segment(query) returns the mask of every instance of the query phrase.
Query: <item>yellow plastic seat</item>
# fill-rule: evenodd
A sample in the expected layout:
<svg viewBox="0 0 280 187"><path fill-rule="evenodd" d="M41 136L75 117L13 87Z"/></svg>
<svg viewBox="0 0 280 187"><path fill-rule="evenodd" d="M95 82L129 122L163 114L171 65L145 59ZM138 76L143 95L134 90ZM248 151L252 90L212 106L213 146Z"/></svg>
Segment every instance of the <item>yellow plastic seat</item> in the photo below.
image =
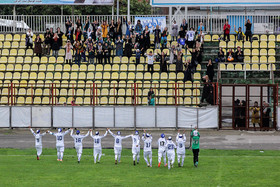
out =
<svg viewBox="0 0 280 187"><path fill-rule="evenodd" d="M275 56L276 54L275 49L269 49L268 51L268 55L271 56Z"/></svg>
<svg viewBox="0 0 280 187"><path fill-rule="evenodd" d="M201 78L201 77L200 73L194 73L194 79L196 80L200 80Z"/></svg>
<svg viewBox="0 0 280 187"><path fill-rule="evenodd" d="M200 99L198 97L194 97L192 100L192 104L195 105L199 105L200 103Z"/></svg>
<svg viewBox="0 0 280 187"><path fill-rule="evenodd" d="M275 39L275 35L269 35L268 41L270 41L275 42L276 38Z"/></svg>
<svg viewBox="0 0 280 187"><path fill-rule="evenodd" d="M32 64L30 70L32 71L36 71L37 73L38 69L38 65L36 64Z"/></svg>
<svg viewBox="0 0 280 187"><path fill-rule="evenodd" d="M257 41L253 41L252 44L252 48L259 48L259 42Z"/></svg>
<svg viewBox="0 0 280 187"><path fill-rule="evenodd" d="M261 41L260 44L260 48L265 48L266 50L267 46L267 42L265 41Z"/></svg>
<svg viewBox="0 0 280 187"><path fill-rule="evenodd" d="M226 48L227 46L225 41L220 41L219 46L219 47L223 48Z"/></svg>
<svg viewBox="0 0 280 187"><path fill-rule="evenodd" d="M14 71L14 65L12 64L8 64L6 67L6 71ZM1 68L1 70L2 70L2 69Z"/></svg>
<svg viewBox="0 0 280 187"><path fill-rule="evenodd" d="M252 64L252 65L251 69L254 70L259 70L259 65L257 64Z"/></svg>
<svg viewBox="0 0 280 187"><path fill-rule="evenodd" d="M26 56L33 56L33 50L31 49L27 49L26 52Z"/></svg>
<svg viewBox="0 0 280 187"><path fill-rule="evenodd" d="M204 41L206 42L210 42L211 40L211 35L204 35Z"/></svg>
<svg viewBox="0 0 280 187"><path fill-rule="evenodd" d="M219 41L219 39L220 39L218 35L212 35L212 41L216 41L215 42Z"/></svg>
<svg viewBox="0 0 280 187"><path fill-rule="evenodd" d="M113 63L120 63L120 57L116 56L113 58Z"/></svg>
<svg viewBox="0 0 280 187"><path fill-rule="evenodd" d="M234 70L234 64L229 63L227 66L227 70Z"/></svg>
<svg viewBox="0 0 280 187"><path fill-rule="evenodd" d="M0 34L0 40L1 42L5 41L5 39L4 34Z"/></svg>
<svg viewBox="0 0 280 187"><path fill-rule="evenodd" d="M228 48L234 48L235 46L235 45L234 41L229 41L227 45Z"/></svg>
<svg viewBox="0 0 280 187"><path fill-rule="evenodd" d="M48 63L48 58L44 56L44 57L41 58L41 63Z"/></svg>
<svg viewBox="0 0 280 187"><path fill-rule="evenodd" d="M250 56L251 54L251 50L249 49L244 49L244 55L246 56Z"/></svg>
<svg viewBox="0 0 280 187"><path fill-rule="evenodd" d="M254 63L259 63L259 57L257 56L253 56L251 62Z"/></svg>
<svg viewBox="0 0 280 187"><path fill-rule="evenodd" d="M260 70L267 70L267 65L265 64L261 64L260 66Z"/></svg>
<svg viewBox="0 0 280 187"><path fill-rule="evenodd" d="M247 41L245 41L244 44L244 48L251 48L251 42Z"/></svg>
<svg viewBox="0 0 280 187"><path fill-rule="evenodd" d="M109 72L104 72L103 75L103 79L106 80L110 80L111 76L111 73Z"/></svg>
<svg viewBox="0 0 280 187"><path fill-rule="evenodd" d="M31 72L30 75L29 79L32 80L36 80L37 78L37 73L33 72Z"/></svg>
<svg viewBox="0 0 280 187"><path fill-rule="evenodd" d="M265 49L261 49L260 52L260 56L267 56L267 50Z"/></svg>
<svg viewBox="0 0 280 187"><path fill-rule="evenodd" d="M259 56L259 49L253 49L252 51L252 55L255 56Z"/></svg>
<svg viewBox="0 0 280 187"><path fill-rule="evenodd" d="M143 73L141 72L137 72L136 75L136 80L143 80Z"/></svg>
<svg viewBox="0 0 280 187"><path fill-rule="evenodd" d="M236 46L235 44L236 48L239 47L242 49L243 47L243 42L241 41L236 41Z"/></svg>
<svg viewBox="0 0 280 187"><path fill-rule="evenodd" d="M235 70L241 71L242 69L243 71L243 67L242 64L236 64L235 66Z"/></svg>
<svg viewBox="0 0 280 187"><path fill-rule="evenodd" d="M265 56L261 56L260 59L260 63L267 63L267 57Z"/></svg>
<svg viewBox="0 0 280 187"><path fill-rule="evenodd" d="M53 78L53 73L51 72L47 72L46 77L47 80L52 80Z"/></svg>
<svg viewBox="0 0 280 187"><path fill-rule="evenodd" d="M124 97L118 97L117 100L117 104L120 105L124 105L125 101L124 102Z"/></svg>
<svg viewBox="0 0 280 187"><path fill-rule="evenodd" d="M125 72L121 72L119 78L121 80L126 80L127 78L127 74Z"/></svg>
<svg viewBox="0 0 280 187"><path fill-rule="evenodd" d="M187 105L191 105L192 103L192 101L190 97L185 97L184 100L184 104Z"/></svg>
<svg viewBox="0 0 280 187"><path fill-rule="evenodd" d="M262 42L267 42L268 38L267 39L267 35L261 35L260 40Z"/></svg>
<svg viewBox="0 0 280 187"><path fill-rule="evenodd" d="M29 73L25 72L24 71L21 75L21 80L28 80L29 78Z"/></svg>
<svg viewBox="0 0 280 187"><path fill-rule="evenodd" d="M30 65L28 64L24 64L22 70L23 71L30 71Z"/></svg>
<svg viewBox="0 0 280 187"><path fill-rule="evenodd" d="M12 42L12 44L11 48L17 48L15 49L19 48L19 43L17 42Z"/></svg>
<svg viewBox="0 0 280 187"><path fill-rule="evenodd" d="M16 63L23 63L24 59L23 61L23 57L17 57L16 59Z"/></svg>
<svg viewBox="0 0 280 187"><path fill-rule="evenodd" d="M275 42L273 41L269 41L268 44L268 48L275 48Z"/></svg>
<svg viewBox="0 0 280 187"><path fill-rule="evenodd" d="M276 60L274 56L269 56L268 61L268 63L276 63Z"/></svg>
<svg viewBox="0 0 280 187"><path fill-rule="evenodd" d="M20 64L16 64L14 70L19 72L22 71L22 65ZM0 69L1 69L1 68L0 67Z"/></svg>
<svg viewBox="0 0 280 187"><path fill-rule="evenodd" d="M26 54L26 53L25 49L19 49L17 55L20 56L25 56ZM31 58L30 56L29 58L25 57L25 60L26 58L29 59L30 58L30 62L31 64ZM25 61L25 63L27 63L29 62L26 62L26 59Z"/></svg>
<svg viewBox="0 0 280 187"><path fill-rule="evenodd" d="M54 80L61 80L62 77L60 72L55 72L54 75Z"/></svg>
<svg viewBox="0 0 280 187"><path fill-rule="evenodd" d="M2 56L9 56L9 50L7 49L3 49L2 52Z"/></svg>
<svg viewBox="0 0 280 187"><path fill-rule="evenodd" d="M35 105L41 105L41 98L39 97L35 97L33 103Z"/></svg>
<svg viewBox="0 0 280 187"><path fill-rule="evenodd" d="M96 72L95 75L95 80L102 80L102 73L100 72Z"/></svg>
<svg viewBox="0 0 280 187"><path fill-rule="evenodd" d="M243 70L247 70L245 71L250 70L251 70L251 68L250 64L246 64L243 66Z"/></svg>
<svg viewBox="0 0 280 187"><path fill-rule="evenodd" d="M5 41L3 45L3 49L4 48L8 49L11 48L11 43L7 41Z"/></svg>
<svg viewBox="0 0 280 187"><path fill-rule="evenodd" d="M251 63L251 57L247 56L245 56L244 59L244 63Z"/></svg>
<svg viewBox="0 0 280 187"><path fill-rule="evenodd" d="M18 42L22 41L21 40L21 38L19 34L15 34L13 40L13 41Z"/></svg>

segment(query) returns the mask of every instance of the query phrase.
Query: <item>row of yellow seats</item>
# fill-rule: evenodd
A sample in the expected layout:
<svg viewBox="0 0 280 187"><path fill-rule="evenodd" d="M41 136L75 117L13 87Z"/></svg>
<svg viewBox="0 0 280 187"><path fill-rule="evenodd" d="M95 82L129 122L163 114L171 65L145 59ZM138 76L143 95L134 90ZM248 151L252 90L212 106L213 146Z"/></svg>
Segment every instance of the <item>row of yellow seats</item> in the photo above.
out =
<svg viewBox="0 0 280 187"><path fill-rule="evenodd" d="M251 36L254 37L258 39L258 41L270 41L274 42L275 41L280 42L280 35L274 35L270 34L272 35L255 35ZM219 38L224 38L224 35L211 35L213 36L209 35L205 35L204 37L204 41L208 42L213 41L218 41L221 39ZM236 41L237 39L237 38L236 34L230 34L230 40L232 41ZM246 39L245 37L244 40Z"/></svg>
<svg viewBox="0 0 280 187"><path fill-rule="evenodd" d="M238 46L242 48L266 48L264 49L269 48L275 48L276 46L274 41L267 42L261 41L262 42L256 41L251 42L247 41L243 42L245 43L239 42L235 42L231 41L227 42L223 41L220 41L219 46L219 47L226 48L237 48Z"/></svg>
<svg viewBox="0 0 280 187"><path fill-rule="evenodd" d="M270 50L264 49L244 49L243 52L244 55L247 56L275 56L276 54L276 53L275 49L268 49ZM224 47L222 50L223 50L225 54L230 50L228 47L227 51ZM237 49L233 50L233 51L237 51L235 50Z"/></svg>
<svg viewBox="0 0 280 187"><path fill-rule="evenodd" d="M35 55L32 49L26 49L28 50L24 49L3 49L1 53L3 57L4 56L35 56ZM65 49L60 49L58 55L59 56L65 56Z"/></svg>
<svg viewBox="0 0 280 187"><path fill-rule="evenodd" d="M244 65L240 64L234 64L236 65L229 63L231 64L220 64L220 70L224 71L226 70L230 70L230 71L234 70L241 71L247 70L246 71L254 70L252 71L257 70L263 71L274 70L272 71L276 70L276 68L274 64L270 65L272 64L266 65L268 64L259 64L261 65L255 64L251 64L253 65L248 64Z"/></svg>
<svg viewBox="0 0 280 187"><path fill-rule="evenodd" d="M255 56L249 57L251 56L245 56L244 58L244 62L249 63L275 63L276 61L274 56L269 56L268 58L265 56L257 57L259 56Z"/></svg>

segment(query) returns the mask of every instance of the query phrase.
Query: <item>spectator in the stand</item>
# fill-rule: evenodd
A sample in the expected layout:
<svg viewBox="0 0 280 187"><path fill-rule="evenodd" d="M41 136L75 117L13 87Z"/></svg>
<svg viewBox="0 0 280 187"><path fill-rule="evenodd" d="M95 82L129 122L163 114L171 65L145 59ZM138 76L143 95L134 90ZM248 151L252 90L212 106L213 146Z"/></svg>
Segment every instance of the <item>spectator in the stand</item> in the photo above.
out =
<svg viewBox="0 0 280 187"><path fill-rule="evenodd" d="M108 32L108 28L109 26L107 22L108 21L103 21L102 26L101 24L102 29L102 33L103 41L107 36Z"/></svg>
<svg viewBox="0 0 280 187"><path fill-rule="evenodd" d="M219 50L218 55L216 59L216 62L225 62L225 57L224 52L220 46Z"/></svg>
<svg viewBox="0 0 280 187"><path fill-rule="evenodd" d="M75 57L75 63L79 65L80 65L81 58L81 54L82 48L80 41L75 41L74 43Z"/></svg>
<svg viewBox="0 0 280 187"><path fill-rule="evenodd" d="M111 51L111 47L109 46L107 42L104 44L103 50L104 48L103 52L104 50L104 62L105 64L108 63L110 64Z"/></svg>
<svg viewBox="0 0 280 187"><path fill-rule="evenodd" d="M184 71L183 70L183 54L181 50L180 49L177 53L176 66L176 73Z"/></svg>
<svg viewBox="0 0 280 187"><path fill-rule="evenodd" d="M34 52L36 55L37 57L38 55L40 59L42 55L42 43L43 43L39 35L36 35L35 43Z"/></svg>
<svg viewBox="0 0 280 187"><path fill-rule="evenodd" d="M201 64L202 60L202 51L203 53L202 47L199 47L199 44L201 43L197 43L197 45L195 46L197 46L195 50L196 52L196 56L198 64Z"/></svg>
<svg viewBox="0 0 280 187"><path fill-rule="evenodd" d="M33 49L33 41L32 36L33 38L33 31L32 33L31 29L27 29L29 30L27 31L25 40L26 48L27 50L30 46L31 49Z"/></svg>
<svg viewBox="0 0 280 187"><path fill-rule="evenodd" d="M184 80L184 82L189 81L193 81L192 76L192 71L190 65L190 61L189 59L185 65L184 78L183 82Z"/></svg>
<svg viewBox="0 0 280 187"><path fill-rule="evenodd" d="M53 38L53 42L52 47L53 55L56 59L57 60L60 47L59 44L59 37L57 33L55 33Z"/></svg>
<svg viewBox="0 0 280 187"><path fill-rule="evenodd" d="M79 18L77 18L76 23L77 29L80 28L78 29L82 29L82 24Z"/></svg>
<svg viewBox="0 0 280 187"><path fill-rule="evenodd" d="M154 93L153 88L151 86L150 89L148 93L147 100L148 98L148 104L150 101L151 97Z"/></svg>
<svg viewBox="0 0 280 187"><path fill-rule="evenodd" d="M229 49L229 51L227 53L227 61L229 62L233 62L235 59L235 55L233 51L231 50L233 49Z"/></svg>
<svg viewBox="0 0 280 187"><path fill-rule="evenodd" d="M135 28L136 35L138 38L139 34L140 36L143 30L143 27L140 20L138 20L136 25Z"/></svg>
<svg viewBox="0 0 280 187"><path fill-rule="evenodd" d="M169 28L165 27L161 35L161 41L162 49L165 49L167 47L167 43L168 29Z"/></svg>
<svg viewBox="0 0 280 187"><path fill-rule="evenodd" d="M75 32L75 39L76 43L77 41L81 41L81 36L82 34L80 28L77 28Z"/></svg>
<svg viewBox="0 0 280 187"><path fill-rule="evenodd" d="M162 50L162 52L160 55L158 52L158 59L160 63L160 71L163 72L167 72L167 54L165 54Z"/></svg>
<svg viewBox="0 0 280 187"><path fill-rule="evenodd" d="M71 66L72 62L72 52L71 52L73 48L72 44L71 44L70 40L67 40L67 44L64 46L66 53L65 51L65 56L66 64L68 64L68 62Z"/></svg>
<svg viewBox="0 0 280 187"><path fill-rule="evenodd" d="M179 36L181 38L185 38L186 34L186 33L183 28L184 27L180 27Z"/></svg>
<svg viewBox="0 0 280 187"><path fill-rule="evenodd" d="M178 37L178 23L177 25L176 20L174 20L172 26L172 32L171 37L172 35L172 41L177 41Z"/></svg>
<svg viewBox="0 0 280 187"><path fill-rule="evenodd" d="M136 53L135 51L136 55L136 64L137 66L140 62L141 53L140 49L136 49Z"/></svg>
<svg viewBox="0 0 280 187"><path fill-rule="evenodd" d="M131 23L131 21L127 21L125 17L124 16L124 20L126 24L126 36L130 36L129 37L133 34L134 28L134 27Z"/></svg>
<svg viewBox="0 0 280 187"><path fill-rule="evenodd" d="M89 56L88 54L89 62L90 64L94 64L95 50L95 46L94 48L93 43L89 42L88 47L88 52Z"/></svg>
<svg viewBox="0 0 280 187"><path fill-rule="evenodd" d="M181 25L179 26L182 27L185 34L186 34L186 33L188 29L188 25L185 18L184 18Z"/></svg>
<svg viewBox="0 0 280 187"><path fill-rule="evenodd" d="M116 33L117 38L118 36L122 36L122 22L120 18L119 18L115 26L116 28L116 32L115 30Z"/></svg>
<svg viewBox="0 0 280 187"><path fill-rule="evenodd" d="M198 38L201 43L203 43L204 37L204 33L205 29L202 22L201 21L199 26L198 27L198 31L197 29L198 34Z"/></svg>
<svg viewBox="0 0 280 187"><path fill-rule="evenodd" d="M43 47L44 45L44 53L45 55L49 55L50 54L51 42L51 35L49 30L47 27L46 33L44 35L44 39L45 39L44 43Z"/></svg>
<svg viewBox="0 0 280 187"><path fill-rule="evenodd" d="M62 46L63 39L62 38L64 34L60 29L60 27L57 28L58 42L59 48L63 47Z"/></svg>
<svg viewBox="0 0 280 187"><path fill-rule="evenodd" d="M144 36L142 35L141 34L139 41L138 40L139 46L140 51L141 49L141 54L143 54L144 56L146 49Z"/></svg>
<svg viewBox="0 0 280 187"><path fill-rule="evenodd" d="M81 58L84 60L81 62L87 62L85 52L86 54L86 46L85 42L80 41L82 42L80 42L82 47L81 54Z"/></svg>
<svg viewBox="0 0 280 187"><path fill-rule="evenodd" d="M263 101L262 116L262 127L268 128L269 127L270 117L271 109L269 108L269 104L267 102Z"/></svg>
<svg viewBox="0 0 280 187"><path fill-rule="evenodd" d="M252 24L249 19L245 22L246 32L245 33L246 37L246 41L253 41L251 40L252 36L252 31L251 30Z"/></svg>
<svg viewBox="0 0 280 187"><path fill-rule="evenodd" d="M213 82L214 74L214 69L212 61L212 59L209 59L208 62L207 66L207 70L206 75L208 75L210 81Z"/></svg>
<svg viewBox="0 0 280 187"><path fill-rule="evenodd" d="M71 26L72 28L72 24L73 24L71 20L71 19L68 18L65 24L66 30L67 32Z"/></svg>
<svg viewBox="0 0 280 187"><path fill-rule="evenodd" d="M184 48L186 44L186 38L185 37L181 37L181 36L180 34L179 36L180 38L177 40L178 46L180 49Z"/></svg>
<svg viewBox="0 0 280 187"><path fill-rule="evenodd" d="M131 42L133 46L133 48L137 48L135 47L136 43L136 38L134 34L132 35L131 36Z"/></svg>
<svg viewBox="0 0 280 187"><path fill-rule="evenodd" d="M237 62L243 62L244 60L244 56L243 51L241 51L240 45L239 47L238 45L237 50L235 54L235 58Z"/></svg>
<svg viewBox="0 0 280 187"><path fill-rule="evenodd" d="M154 69L153 65L154 65L155 56L153 54L151 50L148 55L147 53L146 55L148 59L147 62L148 60L148 72L149 72L153 73Z"/></svg>
<svg viewBox="0 0 280 187"><path fill-rule="evenodd" d="M240 27L239 26L238 31L236 31L236 27L234 24L234 30L236 34L237 38L235 39L238 41L243 41L245 36L246 35L242 32L242 28Z"/></svg>
<svg viewBox="0 0 280 187"><path fill-rule="evenodd" d="M159 28L159 25L156 25L156 29L152 32L154 32L154 41L155 49L159 49L160 47L160 41L161 43L160 39L161 31Z"/></svg>
<svg viewBox="0 0 280 187"><path fill-rule="evenodd" d="M68 27L67 32L66 31L65 35L68 41L69 39L72 44L73 42L73 37L74 27Z"/></svg>
<svg viewBox="0 0 280 187"><path fill-rule="evenodd" d="M119 56L120 58L121 59L123 55L123 41L121 37L121 35L119 35L116 40L115 42L116 48L116 56Z"/></svg>
<svg viewBox="0 0 280 187"><path fill-rule="evenodd" d="M202 79L202 80L204 83L203 91L201 99L201 103L205 102L203 101L206 100L209 104L213 105L213 87L210 80L209 79L208 75L205 75Z"/></svg>
<svg viewBox="0 0 280 187"><path fill-rule="evenodd" d="M155 106L155 101L154 96L156 95L152 94L150 99L149 102L150 107L151 106Z"/></svg>
<svg viewBox="0 0 280 187"><path fill-rule="evenodd" d="M83 26L83 32L84 40L85 42L88 37L88 33L87 35L88 32L89 26L90 25L89 21L89 17L88 15L86 21Z"/></svg>
<svg viewBox="0 0 280 187"><path fill-rule="evenodd" d="M52 49L53 41L54 33L53 28L50 28L50 38L51 36L50 41L50 46Z"/></svg>
<svg viewBox="0 0 280 187"><path fill-rule="evenodd" d="M175 62L176 62L176 50L175 45L172 45L170 49L170 53L168 54L170 54L170 58L169 63L172 64Z"/></svg>
<svg viewBox="0 0 280 187"><path fill-rule="evenodd" d="M110 24L109 27L109 33L108 33L111 38L115 38L115 24L113 19L112 19Z"/></svg>
<svg viewBox="0 0 280 187"><path fill-rule="evenodd" d="M103 52L103 47L101 42L99 42L97 48L96 47L97 53L97 59L99 64L102 64Z"/></svg>
<svg viewBox="0 0 280 187"><path fill-rule="evenodd" d="M96 32L96 41L98 41L102 40L102 28L100 27L99 26Z"/></svg>
<svg viewBox="0 0 280 187"><path fill-rule="evenodd" d="M150 31L147 25L146 25L144 30L143 33L144 38L145 42L145 49L149 49L150 47Z"/></svg>
<svg viewBox="0 0 280 187"><path fill-rule="evenodd" d="M223 25L224 37L224 41L230 41L230 26L228 22L228 20L226 20L226 22L224 26Z"/></svg>
<svg viewBox="0 0 280 187"><path fill-rule="evenodd" d="M132 50L133 46L132 45L131 40L127 34L125 41L125 45L124 56L127 56L129 59L132 55Z"/></svg>
<svg viewBox="0 0 280 187"><path fill-rule="evenodd" d="M193 48L194 46L195 40L194 42L195 36L195 32L193 28L191 27L189 31L188 31L186 36L187 38L187 47L189 48Z"/></svg>
<svg viewBox="0 0 280 187"><path fill-rule="evenodd" d="M198 54L196 50L196 49L193 48L191 51L189 48L187 48L189 51L192 57L191 60L190 68L191 68L194 73L196 70L197 64L198 66L198 61L197 56L198 58Z"/></svg>
<svg viewBox="0 0 280 187"><path fill-rule="evenodd" d="M260 128L260 107L258 107L258 102L256 101L255 100L254 105L253 107L250 107L250 109L252 112L251 118L251 122L253 123L254 130L256 130L255 126L258 122Z"/></svg>
<svg viewBox="0 0 280 187"><path fill-rule="evenodd" d="M94 41L96 41L96 32L98 28L99 24L96 20L95 21L91 23L92 27L92 36L91 36Z"/></svg>

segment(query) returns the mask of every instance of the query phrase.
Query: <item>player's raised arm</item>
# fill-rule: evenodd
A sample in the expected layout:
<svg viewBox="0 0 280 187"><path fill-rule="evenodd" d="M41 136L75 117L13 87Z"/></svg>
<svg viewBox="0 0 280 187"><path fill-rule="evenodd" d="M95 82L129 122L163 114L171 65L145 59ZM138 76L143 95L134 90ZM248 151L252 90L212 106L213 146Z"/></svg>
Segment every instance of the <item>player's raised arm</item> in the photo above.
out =
<svg viewBox="0 0 280 187"><path fill-rule="evenodd" d="M36 134L35 133L31 127L30 125L29 128L31 132L35 137Z"/></svg>
<svg viewBox="0 0 280 187"><path fill-rule="evenodd" d="M93 139L94 137L92 134L92 130L90 128L90 135Z"/></svg>
<svg viewBox="0 0 280 187"><path fill-rule="evenodd" d="M51 132L52 131L47 130L47 133L51 134L49 135L54 135L55 137L55 133Z"/></svg>
<svg viewBox="0 0 280 187"><path fill-rule="evenodd" d="M107 136L108 132L109 131L106 131L103 136L99 137L102 138L103 138Z"/></svg>
<svg viewBox="0 0 280 187"><path fill-rule="evenodd" d="M143 141L145 141L145 133L143 133L142 138ZM145 131L144 130L144 132L145 132Z"/></svg>
<svg viewBox="0 0 280 187"><path fill-rule="evenodd" d="M68 134L71 130L69 128L68 130L64 132L64 135Z"/></svg>
<svg viewBox="0 0 280 187"><path fill-rule="evenodd" d="M110 134L114 137L116 137L116 135L109 130L111 129L107 129Z"/></svg>
<svg viewBox="0 0 280 187"><path fill-rule="evenodd" d="M71 131L70 136L73 137L73 129L71 127Z"/></svg>
<svg viewBox="0 0 280 187"><path fill-rule="evenodd" d="M122 139L125 139L131 137L133 135L129 135L122 137Z"/></svg>
<svg viewBox="0 0 280 187"><path fill-rule="evenodd" d="M47 134L47 132L45 132L40 135L43 136Z"/></svg>
<svg viewBox="0 0 280 187"><path fill-rule="evenodd" d="M88 136L89 136L89 134L91 130L89 130L85 136L84 137L84 138Z"/></svg>

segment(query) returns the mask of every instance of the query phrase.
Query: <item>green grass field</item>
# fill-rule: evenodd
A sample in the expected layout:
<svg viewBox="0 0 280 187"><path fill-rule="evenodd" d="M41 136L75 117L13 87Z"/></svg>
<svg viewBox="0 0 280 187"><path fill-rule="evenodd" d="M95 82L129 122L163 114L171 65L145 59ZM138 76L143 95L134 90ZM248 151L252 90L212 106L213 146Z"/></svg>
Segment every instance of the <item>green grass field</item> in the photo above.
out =
<svg viewBox="0 0 280 187"><path fill-rule="evenodd" d="M265 152L246 150L200 150L199 164L198 168L193 167L191 151L187 150L184 167L179 168L176 160L174 167L170 170L165 167L157 168L157 150L153 150L153 168L148 168L144 162L142 151L139 165L133 166L132 161L131 150L125 148L122 153L122 162L116 166L114 163L113 149L103 149L104 156L101 159L101 163L97 164L93 164L92 149L84 149L80 165L77 161L75 149L66 149L63 163L56 161L56 149L44 149L40 160L36 161L36 153L35 149L0 149L0 186L78 186L196 186L263 186L280 186L279 173L280 175L280 151L263 151Z"/></svg>

